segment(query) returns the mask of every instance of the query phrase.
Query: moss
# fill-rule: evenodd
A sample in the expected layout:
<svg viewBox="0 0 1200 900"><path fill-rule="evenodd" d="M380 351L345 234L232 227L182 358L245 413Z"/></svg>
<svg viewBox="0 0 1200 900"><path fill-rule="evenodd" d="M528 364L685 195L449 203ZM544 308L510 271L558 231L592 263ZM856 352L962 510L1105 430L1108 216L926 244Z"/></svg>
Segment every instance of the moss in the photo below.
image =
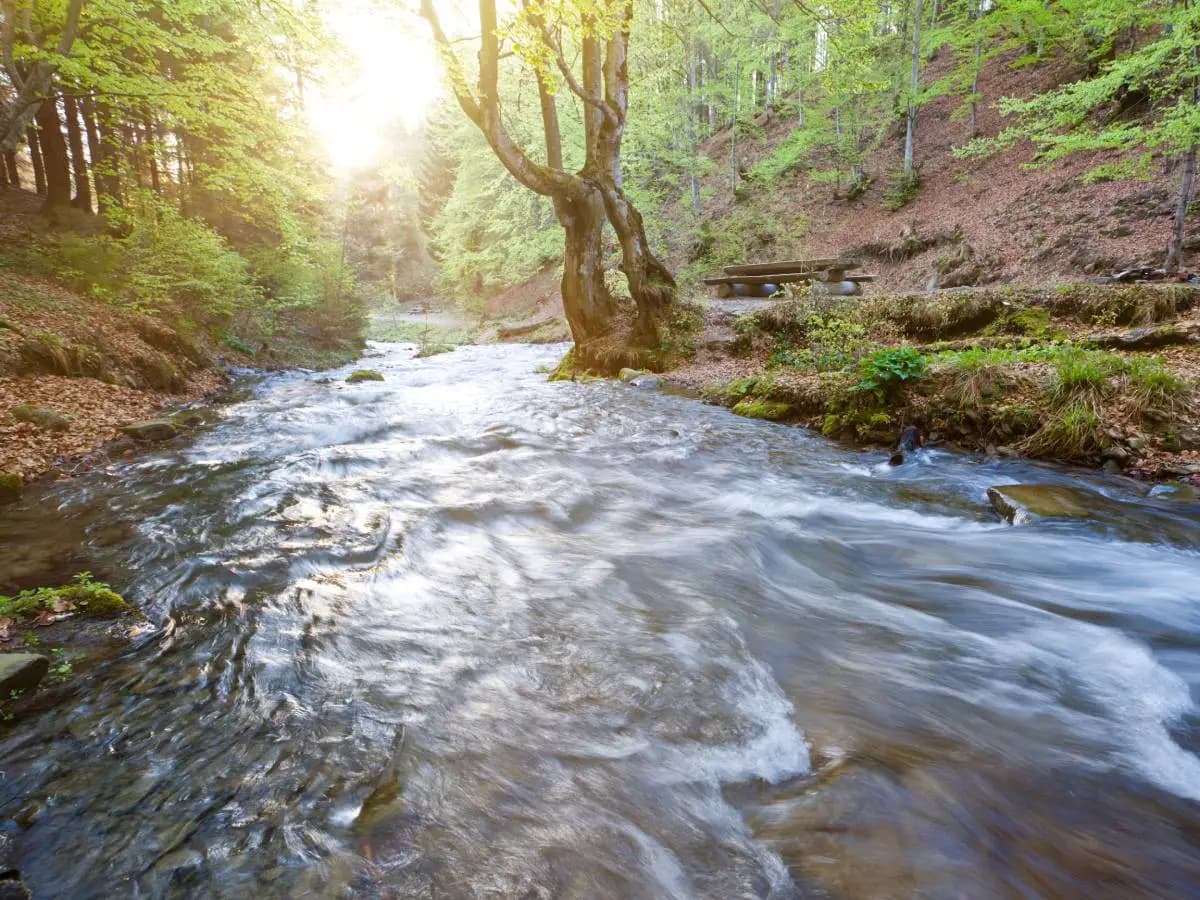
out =
<svg viewBox="0 0 1200 900"><path fill-rule="evenodd" d="M81 617L102 619L115 618L131 609L126 601L106 584L92 580L90 573L84 572L76 576L72 584L55 588L40 588L23 591L12 597L0 596L0 617L18 620L35 618L44 612L71 613Z"/></svg>
<svg viewBox="0 0 1200 900"><path fill-rule="evenodd" d="M430 343L422 346L416 355L416 358L425 358L446 353L451 352L455 349L454 345L442 343Z"/></svg>
<svg viewBox="0 0 1200 900"><path fill-rule="evenodd" d="M563 357L551 373L548 380L552 382L559 381L569 381L574 380L575 373L574 369L575 349L573 346Z"/></svg>
<svg viewBox="0 0 1200 900"><path fill-rule="evenodd" d="M355 370L345 381L352 384L369 381L384 381L383 375L379 372L375 370L365 369Z"/></svg>
<svg viewBox="0 0 1200 900"><path fill-rule="evenodd" d="M14 472L0 471L0 504L2 504L14 502L20 498L23 487L23 481L20 474Z"/></svg>
<svg viewBox="0 0 1200 900"><path fill-rule="evenodd" d="M737 403L733 408L733 412L737 415L749 418L761 419L769 421L778 421L786 417L791 410L791 406L785 403L756 398L747 398Z"/></svg>

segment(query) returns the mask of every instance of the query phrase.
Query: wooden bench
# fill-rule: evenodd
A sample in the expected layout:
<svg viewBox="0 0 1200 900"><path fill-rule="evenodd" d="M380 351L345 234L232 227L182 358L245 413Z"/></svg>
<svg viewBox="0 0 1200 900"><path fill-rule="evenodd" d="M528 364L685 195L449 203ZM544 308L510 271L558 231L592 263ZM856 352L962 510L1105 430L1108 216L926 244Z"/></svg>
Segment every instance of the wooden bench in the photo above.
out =
<svg viewBox="0 0 1200 900"><path fill-rule="evenodd" d="M847 274L862 265L859 261L845 258L820 258L727 266L723 268L723 274L702 279L704 284L715 287L717 297L724 299L733 296L771 296L781 285L795 283L819 283L827 286L824 292L846 295L861 294L861 285L874 280L876 276L867 274Z"/></svg>

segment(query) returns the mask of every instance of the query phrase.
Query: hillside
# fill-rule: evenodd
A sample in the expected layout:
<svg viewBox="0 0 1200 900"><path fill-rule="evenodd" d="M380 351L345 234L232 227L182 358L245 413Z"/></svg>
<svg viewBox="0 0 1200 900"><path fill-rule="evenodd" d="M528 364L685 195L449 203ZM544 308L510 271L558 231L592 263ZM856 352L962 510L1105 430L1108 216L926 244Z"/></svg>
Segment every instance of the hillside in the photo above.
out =
<svg viewBox="0 0 1200 900"><path fill-rule="evenodd" d="M1027 285L1080 280L1110 274L1133 264L1162 264L1179 175L1160 161L1149 179L1089 183L1084 176L1098 166L1119 159L1117 154L1087 153L1044 167L1035 167L1035 149L1025 144L979 159L959 159L952 152L969 138L967 123L954 113L960 102L943 96L923 105L918 119L915 161L921 184L911 203L894 212L884 208L889 172L895 169L903 153L903 129L895 129L863 165L871 184L862 195L851 200L839 195L837 185L812 177L812 171L829 167L829 161L818 156L805 160L801 170L765 186L742 177L736 197L731 187L728 131L709 139L704 150L714 172L702 180L702 227L710 237L706 244L670 242L671 259L689 276L733 262L847 254L861 256L871 271L880 275L873 292L1000 283ZM1006 96L1028 97L1079 75L1075 66L1058 62L1013 69L1011 59L992 60L981 75L978 126L982 136L996 136L1006 124L993 101ZM737 166L744 174L779 150L796 122L768 116L758 119L760 133L741 140ZM936 81L949 65L944 54L931 60L927 78ZM1185 248L1193 259L1200 243L1194 235Z"/></svg>
<svg viewBox="0 0 1200 900"><path fill-rule="evenodd" d="M81 290L81 276L63 261L61 241L97 234L99 222L83 216L75 221L82 231L51 227L42 212L42 199L31 192L0 187L0 477L0 501L10 498L25 483L49 473L61 478L85 470L110 457L130 454L147 443L124 433L128 426L154 417L164 409L185 406L211 396L228 383L227 365L272 368L340 364L358 353L357 336L338 334L327 340L302 319L275 322L272 332L242 329L243 337L221 336L190 321L182 308L171 305L142 313L117 303L109 303ZM171 427L180 433L196 421L194 415L171 418Z"/></svg>

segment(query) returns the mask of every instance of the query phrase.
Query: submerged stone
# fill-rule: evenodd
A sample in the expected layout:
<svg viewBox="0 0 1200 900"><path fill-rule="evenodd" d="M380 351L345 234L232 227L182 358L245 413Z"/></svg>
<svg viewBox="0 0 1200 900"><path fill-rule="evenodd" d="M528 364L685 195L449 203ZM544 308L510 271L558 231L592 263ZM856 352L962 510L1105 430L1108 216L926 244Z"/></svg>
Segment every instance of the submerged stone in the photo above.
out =
<svg viewBox="0 0 1200 900"><path fill-rule="evenodd" d="M642 374L629 382L630 385L637 388L648 390L656 390L660 388L661 384L659 377L651 374Z"/></svg>
<svg viewBox="0 0 1200 900"><path fill-rule="evenodd" d="M47 657L36 654L24 653L2 653L0 657L0 697L8 698L13 691L23 692L35 688L49 670L49 661Z"/></svg>
<svg viewBox="0 0 1200 900"><path fill-rule="evenodd" d="M1102 495L1082 489L1059 485L1026 484L989 487L987 494L992 505L1003 518L1015 525L1023 524L1039 518L1089 518L1094 516L1110 503Z"/></svg>
<svg viewBox="0 0 1200 900"><path fill-rule="evenodd" d="M153 419L129 424L120 428L123 433L139 441L153 442L169 440L178 434L178 427L170 419Z"/></svg>

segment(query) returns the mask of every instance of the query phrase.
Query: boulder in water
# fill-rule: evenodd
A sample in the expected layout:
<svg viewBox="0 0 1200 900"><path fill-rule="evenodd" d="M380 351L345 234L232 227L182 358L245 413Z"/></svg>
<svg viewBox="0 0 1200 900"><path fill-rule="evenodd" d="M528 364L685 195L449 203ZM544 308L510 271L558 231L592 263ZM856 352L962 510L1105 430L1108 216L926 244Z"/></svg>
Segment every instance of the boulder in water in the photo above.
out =
<svg viewBox="0 0 1200 900"><path fill-rule="evenodd" d="M627 367L621 369L618 374L619 380L625 383L631 383L640 377L646 374L644 371Z"/></svg>
<svg viewBox="0 0 1200 900"><path fill-rule="evenodd" d="M138 441L149 442L156 442L170 440L178 434L178 427L170 419L155 419L132 423L121 428L122 432Z"/></svg>
<svg viewBox="0 0 1200 900"><path fill-rule="evenodd" d="M1029 484L990 487L987 492L990 503L1002 517L1014 525L1024 524L1039 518L1090 518L1110 503L1103 496L1087 490L1061 485Z"/></svg>
<svg viewBox="0 0 1200 900"><path fill-rule="evenodd" d="M379 372L375 370L365 369L361 369L354 372L346 378L346 382L352 384L370 381L384 381L383 375Z"/></svg>
<svg viewBox="0 0 1200 900"><path fill-rule="evenodd" d="M642 374L628 383L637 388L649 390L656 390L660 388L661 382L658 376L650 374Z"/></svg>
<svg viewBox="0 0 1200 900"><path fill-rule="evenodd" d="M49 670L49 658L37 654L23 653L2 653L0 657L0 697L8 698L13 691L23 692L34 689Z"/></svg>

